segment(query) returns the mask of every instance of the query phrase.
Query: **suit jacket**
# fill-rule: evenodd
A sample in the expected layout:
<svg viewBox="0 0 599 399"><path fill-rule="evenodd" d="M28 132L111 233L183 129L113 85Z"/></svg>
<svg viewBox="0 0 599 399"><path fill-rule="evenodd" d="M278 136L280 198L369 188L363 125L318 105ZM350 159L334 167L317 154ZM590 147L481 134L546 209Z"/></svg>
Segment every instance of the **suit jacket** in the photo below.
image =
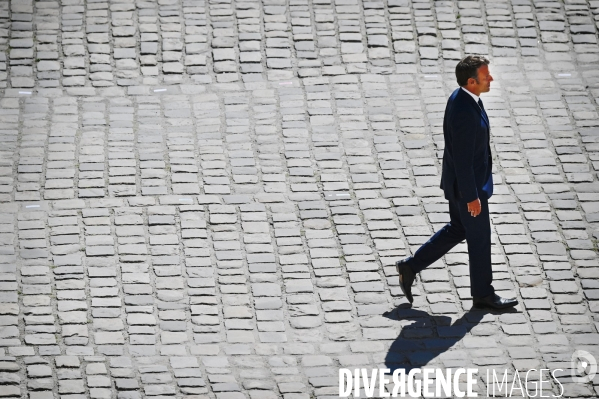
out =
<svg viewBox="0 0 599 399"><path fill-rule="evenodd" d="M461 199L470 202L483 196L489 198L493 193L492 172L492 160L489 142L490 138L490 124L486 114L469 94L458 88L450 96L445 110L443 127L445 143L441 182L441 187L444 191L446 199Z"/></svg>

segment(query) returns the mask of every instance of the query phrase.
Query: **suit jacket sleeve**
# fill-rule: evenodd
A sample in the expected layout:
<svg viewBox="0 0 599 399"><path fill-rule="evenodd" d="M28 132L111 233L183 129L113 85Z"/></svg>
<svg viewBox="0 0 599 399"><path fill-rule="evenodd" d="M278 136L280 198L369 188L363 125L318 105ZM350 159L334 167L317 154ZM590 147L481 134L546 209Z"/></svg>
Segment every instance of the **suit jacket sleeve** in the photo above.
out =
<svg viewBox="0 0 599 399"><path fill-rule="evenodd" d="M457 180L458 188L462 198L467 202L471 202L479 198L476 183L474 168L475 139L476 137L476 121L471 112L466 109L462 109L455 113L450 121L454 163L455 172Z"/></svg>

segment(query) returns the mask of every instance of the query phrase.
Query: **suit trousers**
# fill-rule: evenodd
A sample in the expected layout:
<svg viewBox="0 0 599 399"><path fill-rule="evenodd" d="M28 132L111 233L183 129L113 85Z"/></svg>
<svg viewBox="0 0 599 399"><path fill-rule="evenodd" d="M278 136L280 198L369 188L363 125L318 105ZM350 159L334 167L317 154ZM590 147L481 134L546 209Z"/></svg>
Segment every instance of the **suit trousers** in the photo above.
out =
<svg viewBox="0 0 599 399"><path fill-rule="evenodd" d="M406 262L416 274L438 260L459 243L466 239L468 248L471 291L472 297L484 297L495 293L492 284L491 248L491 231L489 215L488 199L481 198L481 213L474 218L467 210L467 203L459 199L449 200L450 222L437 232L424 244L417 250L413 257Z"/></svg>

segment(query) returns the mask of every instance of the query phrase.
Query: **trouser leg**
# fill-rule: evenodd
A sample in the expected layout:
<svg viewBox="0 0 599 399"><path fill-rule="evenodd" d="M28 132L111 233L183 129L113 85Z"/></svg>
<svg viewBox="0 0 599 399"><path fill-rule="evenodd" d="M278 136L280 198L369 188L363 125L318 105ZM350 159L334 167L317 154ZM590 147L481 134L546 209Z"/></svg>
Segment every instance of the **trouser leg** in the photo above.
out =
<svg viewBox="0 0 599 399"><path fill-rule="evenodd" d="M471 288L471 293L473 297L484 297L493 294L494 290L492 284L491 247L491 230L489 216L488 199L481 199L481 213L473 218L467 210L467 205L460 203L459 209L461 217L461 221L465 231L465 237L468 245L469 265Z"/></svg>
<svg viewBox="0 0 599 399"><path fill-rule="evenodd" d="M449 200L450 222L437 232L424 244L418 249L414 255L407 263L415 273L418 273L439 259L455 246L466 238L464 228L461 222L461 215L458 208L459 204L457 201Z"/></svg>

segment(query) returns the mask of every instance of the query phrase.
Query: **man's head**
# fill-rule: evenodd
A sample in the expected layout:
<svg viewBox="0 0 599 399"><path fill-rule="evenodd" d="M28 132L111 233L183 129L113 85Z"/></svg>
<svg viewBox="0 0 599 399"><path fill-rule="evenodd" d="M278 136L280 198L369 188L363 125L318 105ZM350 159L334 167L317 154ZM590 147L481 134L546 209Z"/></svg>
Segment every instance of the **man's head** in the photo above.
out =
<svg viewBox="0 0 599 399"><path fill-rule="evenodd" d="M489 62L486 58L479 56L467 56L458 63L456 67L455 72L458 84L477 96L481 93L490 91L490 84L493 80L488 68Z"/></svg>

